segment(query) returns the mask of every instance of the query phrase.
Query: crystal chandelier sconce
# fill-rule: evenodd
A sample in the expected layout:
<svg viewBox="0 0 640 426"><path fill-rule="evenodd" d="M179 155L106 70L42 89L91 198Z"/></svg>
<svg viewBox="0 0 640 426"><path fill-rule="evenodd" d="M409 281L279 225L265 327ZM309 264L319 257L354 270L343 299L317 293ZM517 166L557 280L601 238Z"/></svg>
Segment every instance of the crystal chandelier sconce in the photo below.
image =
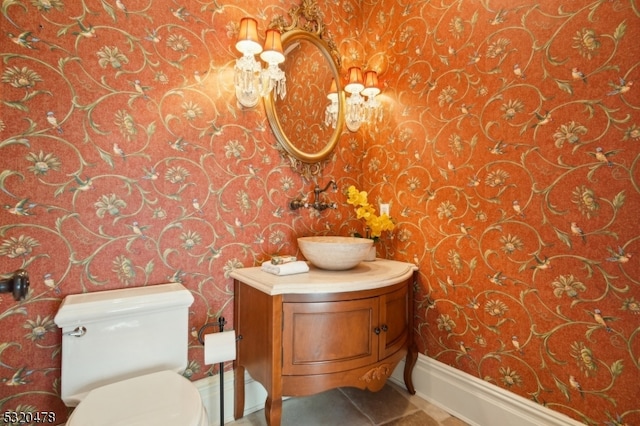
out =
<svg viewBox="0 0 640 426"><path fill-rule="evenodd" d="M241 20L236 49L244 55L237 59L234 69L234 84L238 101L243 107L250 108L256 106L260 98L268 96L273 92L282 98L286 96L286 75L278 66L285 60L283 52L280 32L275 29L267 29L264 47L259 43L257 32L257 21L252 18L246 17ZM258 54L268 66L264 69L254 56Z"/></svg>
<svg viewBox="0 0 640 426"><path fill-rule="evenodd" d="M336 128L337 123L338 119L339 103L339 96L335 79L332 79L330 90L327 97L331 103L326 107L325 114L325 126L328 128Z"/></svg>
<svg viewBox="0 0 640 426"><path fill-rule="evenodd" d="M349 79L344 89L349 95L346 101L346 107L345 122L348 129L352 132L357 132L361 125L365 119L364 99L361 95L362 90L365 88L363 78L362 70L358 67L351 67L349 70Z"/></svg>

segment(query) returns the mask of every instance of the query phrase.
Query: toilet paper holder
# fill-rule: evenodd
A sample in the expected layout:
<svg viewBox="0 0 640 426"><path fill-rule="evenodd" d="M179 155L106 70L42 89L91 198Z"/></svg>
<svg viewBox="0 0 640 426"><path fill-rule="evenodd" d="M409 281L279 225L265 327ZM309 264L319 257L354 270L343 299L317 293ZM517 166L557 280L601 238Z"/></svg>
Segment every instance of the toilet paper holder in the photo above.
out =
<svg viewBox="0 0 640 426"><path fill-rule="evenodd" d="M206 323L199 329L198 334L198 340L200 344L204 346L204 332L208 329L217 327L219 332L224 332L224 327L227 323L224 317L219 317L217 323ZM220 407L220 425L224 425L224 362L220 362L219 365ZM242 339L241 335L236 336L235 340L238 341Z"/></svg>

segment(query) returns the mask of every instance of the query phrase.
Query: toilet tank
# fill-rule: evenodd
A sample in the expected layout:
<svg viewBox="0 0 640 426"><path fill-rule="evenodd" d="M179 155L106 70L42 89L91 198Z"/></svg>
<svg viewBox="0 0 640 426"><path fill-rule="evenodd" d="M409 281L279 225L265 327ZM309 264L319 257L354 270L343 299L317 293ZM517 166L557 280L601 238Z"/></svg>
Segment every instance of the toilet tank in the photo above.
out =
<svg viewBox="0 0 640 426"><path fill-rule="evenodd" d="M95 292L66 296L53 320L62 330L61 397L67 406L76 406L91 389L132 377L163 370L171 370L181 373L187 365L189 307L194 299L191 293L180 283L171 283L148 286Z"/></svg>

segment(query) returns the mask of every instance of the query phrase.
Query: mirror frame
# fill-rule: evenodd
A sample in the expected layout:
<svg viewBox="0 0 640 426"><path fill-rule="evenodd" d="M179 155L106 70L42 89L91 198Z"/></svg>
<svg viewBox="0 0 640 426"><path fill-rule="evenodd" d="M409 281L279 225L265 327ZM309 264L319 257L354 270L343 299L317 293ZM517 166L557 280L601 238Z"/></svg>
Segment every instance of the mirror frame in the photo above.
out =
<svg viewBox="0 0 640 426"><path fill-rule="evenodd" d="M338 117L336 125L331 136L322 149L315 153L305 152L295 146L283 130L277 111L273 92L264 99L266 114L272 130L278 142L281 153L288 158L292 168L307 177L319 174L322 169L322 162L327 160L337 145L342 134L344 125L345 101L339 69L340 63L340 55L332 40L325 33L319 10L314 0L303 0L301 6L295 7L289 12L293 21L291 25L286 25L280 16L270 26L280 30L282 34L282 45L285 52L290 45L298 41L308 41L318 48L328 63L336 82L338 93ZM304 18L305 22L301 23L300 18ZM316 7L308 7L309 3Z"/></svg>

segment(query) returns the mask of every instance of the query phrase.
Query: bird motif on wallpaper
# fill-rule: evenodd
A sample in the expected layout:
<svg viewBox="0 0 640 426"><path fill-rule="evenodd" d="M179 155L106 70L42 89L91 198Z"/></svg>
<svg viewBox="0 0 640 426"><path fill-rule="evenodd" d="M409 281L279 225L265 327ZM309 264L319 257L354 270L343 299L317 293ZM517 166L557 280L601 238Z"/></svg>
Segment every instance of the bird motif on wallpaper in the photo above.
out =
<svg viewBox="0 0 640 426"><path fill-rule="evenodd" d="M618 251L615 251L609 247L607 247L607 249L611 255L611 256L606 259L606 260L610 262L627 263L630 259L632 257L632 253L626 253L625 251L622 247L618 247Z"/></svg>
<svg viewBox="0 0 640 426"><path fill-rule="evenodd" d="M56 295L60 293L60 290L51 273L45 273L43 277L43 281L46 287L55 291Z"/></svg>
<svg viewBox="0 0 640 426"><path fill-rule="evenodd" d="M537 121L537 122L532 125L532 128L536 128L544 125L547 124L553 120L549 111L548 110L545 114L541 114L537 112L534 113L536 117Z"/></svg>
<svg viewBox="0 0 640 426"><path fill-rule="evenodd" d="M615 154L616 151L609 151L605 152L602 147L597 147L595 152L591 153L590 151L589 155L593 156L598 162L605 164L610 167L612 167L614 163L610 161L608 157L614 154Z"/></svg>
<svg viewBox="0 0 640 426"><path fill-rule="evenodd" d="M632 86L633 86L633 81L627 81L622 78L620 78L618 83L614 83L610 82L609 85L614 89L606 94L609 96L612 96L624 94L630 91Z"/></svg>
<svg viewBox="0 0 640 426"><path fill-rule="evenodd" d="M500 140L492 147L489 148L489 152L494 155L500 155L505 153L504 149L507 145L501 140Z"/></svg>
<svg viewBox="0 0 640 426"><path fill-rule="evenodd" d="M498 25L505 22L507 13L507 11L500 9L493 18L490 19L489 22L490 25Z"/></svg>
<svg viewBox="0 0 640 426"><path fill-rule="evenodd" d="M506 284L502 281L508 278L502 274L501 270L493 275L487 275L488 280L493 284L500 285L498 286L503 286Z"/></svg>
<svg viewBox="0 0 640 426"><path fill-rule="evenodd" d="M154 43L159 43L162 38L159 34L158 36L158 31L159 30L155 29L150 30L145 28L145 31L147 35L143 38Z"/></svg>
<svg viewBox="0 0 640 426"><path fill-rule="evenodd" d="M19 201L14 205L5 205L4 208L10 213L19 216L29 216L33 214L29 210L37 205L34 203L28 203L28 197Z"/></svg>
<svg viewBox="0 0 640 426"><path fill-rule="evenodd" d="M463 234L461 235L468 237L466 238L471 238L471 236L469 233L470 229L471 231L473 227L467 226L463 223L462 222L459 226L460 232Z"/></svg>
<svg viewBox="0 0 640 426"><path fill-rule="evenodd" d="M513 335L511 341L514 348L522 355L524 354L524 352L520 344L519 340L517 336Z"/></svg>
<svg viewBox="0 0 640 426"><path fill-rule="evenodd" d="M168 141L169 146L173 149L177 151L184 152L186 151L186 146L189 144L181 137L177 137L179 138L174 141Z"/></svg>
<svg viewBox="0 0 640 426"><path fill-rule="evenodd" d="M148 169L145 167L143 168L144 174L142 178L146 180L157 180L159 177L159 172L154 168L156 167L150 167L152 168Z"/></svg>
<svg viewBox="0 0 640 426"><path fill-rule="evenodd" d="M481 54L478 52L474 52L473 54L469 56L469 60L467 63L467 65L472 65L476 64L480 61L481 57Z"/></svg>
<svg viewBox="0 0 640 426"><path fill-rule="evenodd" d="M113 150L114 154L115 154L123 159L123 161L126 161L125 155L126 157L126 155L123 149L116 143L114 143L113 146Z"/></svg>
<svg viewBox="0 0 640 426"><path fill-rule="evenodd" d="M586 242L586 236L584 232L580 226L575 222L571 222L570 227L571 231L571 235L580 237L585 244Z"/></svg>
<svg viewBox="0 0 640 426"><path fill-rule="evenodd" d="M461 351L463 355L467 355L468 357L470 350L471 352L472 348L466 347L463 341L460 341L459 344L460 351Z"/></svg>
<svg viewBox="0 0 640 426"><path fill-rule="evenodd" d="M539 258L537 254L534 254L534 258L536 262L537 263L530 268L531 269L536 269L543 270L550 269L552 268L551 263L551 262L546 255L543 259Z"/></svg>
<svg viewBox="0 0 640 426"><path fill-rule="evenodd" d="M587 83L587 80L585 74L576 67L574 67L573 69L572 67L571 73L572 79L577 80L581 80L585 83Z"/></svg>
<svg viewBox="0 0 640 426"><path fill-rule="evenodd" d="M524 72L518 63L513 66L513 72L515 76L519 78L524 79L526 78Z"/></svg>
<svg viewBox="0 0 640 426"><path fill-rule="evenodd" d="M21 367L14 373L10 379L2 379L6 386L15 386L24 385L30 382L26 381L26 377L32 374L34 370L28 370L27 371L25 367Z"/></svg>
<svg viewBox="0 0 640 426"><path fill-rule="evenodd" d="M142 226L136 221L134 221L131 225L127 225L132 231L135 235L141 237L141 239L147 239L146 235L144 235L144 231L149 227L147 226Z"/></svg>
<svg viewBox="0 0 640 426"><path fill-rule="evenodd" d="M581 385L573 375L570 375L569 378L569 383L571 387L572 388L580 393L581 397L585 397L584 396L583 390Z"/></svg>
<svg viewBox="0 0 640 426"><path fill-rule="evenodd" d="M204 214L200 204L197 198L193 198L192 203L193 208L195 209L198 214L202 215Z"/></svg>
<svg viewBox="0 0 640 426"><path fill-rule="evenodd" d="M93 38L97 37L96 32L93 26L92 25L86 26L79 20L77 20L78 25L80 29L79 33L76 31L71 33L74 35L80 36L86 38Z"/></svg>
<svg viewBox="0 0 640 426"><path fill-rule="evenodd" d="M128 16L128 11L126 5L121 1L123 0L116 0L116 5L117 9L118 9L124 13Z"/></svg>
<svg viewBox="0 0 640 426"><path fill-rule="evenodd" d="M51 111L50 111L48 112L47 113L47 121L51 126L54 129L60 134L62 134L63 130L59 124L56 117L55 118L55 113Z"/></svg>
<svg viewBox="0 0 640 426"><path fill-rule="evenodd" d="M518 200L514 200L512 203L512 207L515 213L519 216L523 218L525 217L525 215L521 206L520 205Z"/></svg>
<svg viewBox="0 0 640 426"><path fill-rule="evenodd" d="M177 18L182 21L186 21L186 18L190 15L189 13L184 6L182 6L177 9L174 10L173 8L170 9L172 14Z"/></svg>
<svg viewBox="0 0 640 426"><path fill-rule="evenodd" d="M606 322L608 318L605 318L602 314L601 310L596 308L592 314L593 318L596 322L597 323L603 327L604 327L607 332L612 332L612 329Z"/></svg>
<svg viewBox="0 0 640 426"><path fill-rule="evenodd" d="M37 38L32 36L32 34L30 31L26 31L16 36L12 33L8 33L7 35L11 40L14 43L24 48L31 49L36 49L36 47L32 44L41 41Z"/></svg>
<svg viewBox="0 0 640 426"><path fill-rule="evenodd" d="M70 189L71 192L79 191L84 192L82 191L94 190L95 188L93 185L92 180L91 178L81 179L78 175L74 175L74 180L76 184L77 185L71 188Z"/></svg>
<svg viewBox="0 0 640 426"><path fill-rule="evenodd" d="M130 83L134 88L135 91L145 99L148 99L147 93L145 92L151 88L148 86L142 86L141 81L136 79L133 83Z"/></svg>

